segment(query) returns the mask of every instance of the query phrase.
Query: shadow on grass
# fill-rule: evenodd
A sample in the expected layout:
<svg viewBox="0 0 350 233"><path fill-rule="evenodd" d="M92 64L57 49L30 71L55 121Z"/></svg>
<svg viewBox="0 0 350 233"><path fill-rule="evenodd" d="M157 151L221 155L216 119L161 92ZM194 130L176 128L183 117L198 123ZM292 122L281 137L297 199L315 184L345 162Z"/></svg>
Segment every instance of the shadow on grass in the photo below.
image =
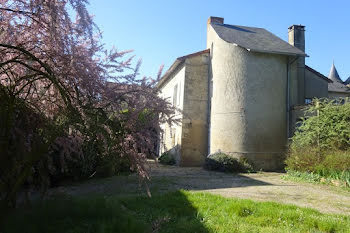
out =
<svg viewBox="0 0 350 233"><path fill-rule="evenodd" d="M182 189L187 190L201 190L218 189L242 187L275 185L255 178L251 176L247 176L243 174L237 174L227 173L208 171L198 167L190 168L186 167L166 166L153 166L150 173L151 180L147 182L147 183L151 190L152 195L159 192L164 192ZM143 187L139 188L139 184L136 174L128 176L118 176L106 178L92 179L92 180L79 183L73 186L68 186L51 189L50 193L62 192L69 195L76 196L97 195L95 194L106 195L131 196L140 195L146 195L146 191Z"/></svg>
<svg viewBox="0 0 350 233"><path fill-rule="evenodd" d="M121 232L125 233L150 232L208 232L202 223L202 218L198 212L192 205L182 191L177 191L166 194L157 196L152 198L142 197L130 197L126 198L110 197L101 197L79 198L57 197L40 204L35 204L30 207L16 209L11 211L4 219L0 220L1 232L11 233L12 232L36 232L40 233L57 232L70 232L74 233L79 232Z"/></svg>
<svg viewBox="0 0 350 233"><path fill-rule="evenodd" d="M152 194L157 193L162 193L170 191L180 190L182 189L184 190L201 191L219 189L232 189L240 187L261 186L275 185L270 183L262 181L242 175L237 174L235 175L226 175L215 177L195 177L188 176L166 177L151 177L151 181L149 182L149 186Z"/></svg>
<svg viewBox="0 0 350 233"><path fill-rule="evenodd" d="M163 166L154 166L151 171L151 176L150 187L162 190L176 190L180 189L191 190L201 190L222 189L242 187L276 185L259 179L260 175L254 176L237 173L227 173L204 170L203 168L195 167L191 168L187 167ZM289 185L281 185L284 186L291 186Z"/></svg>
<svg viewBox="0 0 350 233"><path fill-rule="evenodd" d="M73 198L59 197L41 204L37 204L30 208L21 208L11 211L4 219L0 219L0 233L20 233L24 232L53 233L59 232L76 233L87 233L91 232L102 233L116 232L131 233L145 232L150 233L205 232L240 232L244 233L257 232L347 232L350 227L350 218L347 216L322 214L312 209L301 208L291 205L286 205L270 202L257 202L246 200L224 198L220 196L207 193L180 191L175 191L150 198L138 196L130 197L119 197L115 196L107 197Z"/></svg>

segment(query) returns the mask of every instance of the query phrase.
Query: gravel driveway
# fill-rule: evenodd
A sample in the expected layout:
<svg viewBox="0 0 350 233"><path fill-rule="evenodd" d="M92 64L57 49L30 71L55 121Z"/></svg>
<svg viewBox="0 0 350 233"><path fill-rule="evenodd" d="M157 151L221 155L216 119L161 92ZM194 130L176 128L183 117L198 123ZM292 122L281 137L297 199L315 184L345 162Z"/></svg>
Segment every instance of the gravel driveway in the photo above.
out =
<svg viewBox="0 0 350 233"><path fill-rule="evenodd" d="M325 213L336 213L350 215L350 192L341 188L323 185L304 183L297 183L282 179L283 173L275 173L263 172L248 174L229 174L217 172L207 171L201 168L195 168L168 166L161 165L150 162L150 171L151 179L149 186L152 194L179 189L183 189L197 191L203 191L221 195L227 197L231 197L249 199L260 201L273 201L283 203L294 204L303 207L308 207L313 208ZM144 187L139 187L137 178L134 174L129 176L119 176L103 179L94 179L77 185L60 187L50 190L50 194L63 193L73 195L96 195L94 194L127 196L134 195L144 195L145 191Z"/></svg>

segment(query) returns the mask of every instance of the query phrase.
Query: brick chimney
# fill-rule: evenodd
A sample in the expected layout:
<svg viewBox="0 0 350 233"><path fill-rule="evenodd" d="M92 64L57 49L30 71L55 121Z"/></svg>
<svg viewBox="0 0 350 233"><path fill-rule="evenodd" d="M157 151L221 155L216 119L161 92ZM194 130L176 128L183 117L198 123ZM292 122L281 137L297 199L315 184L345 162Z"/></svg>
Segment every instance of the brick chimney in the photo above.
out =
<svg viewBox="0 0 350 233"><path fill-rule="evenodd" d="M299 25L293 25L288 28L288 40L289 44L290 44L304 52L305 52L305 26ZM305 95L305 57L299 57L296 62L297 64L297 80L298 86L297 84L298 92L298 104L304 104L306 96Z"/></svg>
<svg viewBox="0 0 350 233"><path fill-rule="evenodd" d="M288 28L288 43L298 48L304 52L305 52L305 26L299 25L293 25Z"/></svg>
<svg viewBox="0 0 350 233"><path fill-rule="evenodd" d="M223 24L224 22L224 18L218 17L210 16L208 19L207 23L209 24L212 23Z"/></svg>

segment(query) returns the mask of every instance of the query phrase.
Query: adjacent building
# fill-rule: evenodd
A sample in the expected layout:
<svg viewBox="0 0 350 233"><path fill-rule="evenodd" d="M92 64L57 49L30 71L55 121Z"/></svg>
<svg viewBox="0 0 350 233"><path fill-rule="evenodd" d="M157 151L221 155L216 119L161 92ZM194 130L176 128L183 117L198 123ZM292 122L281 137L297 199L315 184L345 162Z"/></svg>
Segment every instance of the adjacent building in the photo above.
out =
<svg viewBox="0 0 350 233"><path fill-rule="evenodd" d="M350 81L350 77L344 82L343 82L338 73L335 67L334 63L333 63L330 70L328 78L333 81L328 84L328 96L330 99L343 98L350 97L350 89L348 85L349 85Z"/></svg>

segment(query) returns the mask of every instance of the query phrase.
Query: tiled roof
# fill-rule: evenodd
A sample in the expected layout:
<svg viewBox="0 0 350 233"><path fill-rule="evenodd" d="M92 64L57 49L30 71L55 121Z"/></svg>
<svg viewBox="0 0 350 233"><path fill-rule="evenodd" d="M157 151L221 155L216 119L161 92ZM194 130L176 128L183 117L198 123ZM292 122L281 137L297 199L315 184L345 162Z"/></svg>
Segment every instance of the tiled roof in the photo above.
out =
<svg viewBox="0 0 350 233"><path fill-rule="evenodd" d="M297 48L291 45L270 32L262 28L251 27L231 25L225 24L211 23L211 25L219 36L221 38L225 41L247 49L249 51L267 53L281 54L288 55L292 55L307 56L304 52Z"/></svg>
<svg viewBox="0 0 350 233"><path fill-rule="evenodd" d="M350 83L350 75L344 83L345 85L349 85Z"/></svg>
<svg viewBox="0 0 350 233"><path fill-rule="evenodd" d="M339 75L334 65L334 63L333 63L329 74L328 77L330 79L335 82L339 82L343 83L343 82L339 76Z"/></svg>
<svg viewBox="0 0 350 233"><path fill-rule="evenodd" d="M340 82L335 82L337 81L330 83L328 83L328 91L333 92L339 92L346 93L350 93L350 88L342 83Z"/></svg>
<svg viewBox="0 0 350 233"><path fill-rule="evenodd" d="M328 91L332 92L345 93L350 93L350 88L344 84L339 75L333 63L329 74L328 78L334 82L328 84Z"/></svg>

